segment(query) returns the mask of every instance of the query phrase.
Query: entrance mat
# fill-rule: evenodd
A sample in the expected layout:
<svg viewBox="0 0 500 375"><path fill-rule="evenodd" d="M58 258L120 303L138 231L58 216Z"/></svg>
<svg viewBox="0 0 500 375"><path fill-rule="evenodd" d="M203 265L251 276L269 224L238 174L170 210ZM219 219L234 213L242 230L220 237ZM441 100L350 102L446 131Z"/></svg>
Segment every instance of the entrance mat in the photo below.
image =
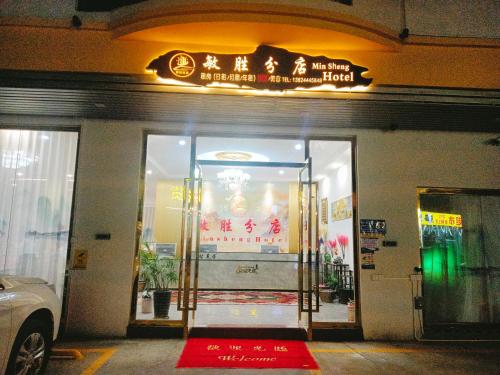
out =
<svg viewBox="0 0 500 375"><path fill-rule="evenodd" d="M274 304L297 305L298 302L297 293L291 292L276 292L254 291L198 291L197 297L198 299L198 304ZM172 302L177 302L177 293L172 293Z"/></svg>
<svg viewBox="0 0 500 375"><path fill-rule="evenodd" d="M320 369L309 351L304 341L276 340L221 339L211 338L192 338L187 340L186 344L176 367L181 368L264 368L274 369L278 368L297 369Z"/></svg>

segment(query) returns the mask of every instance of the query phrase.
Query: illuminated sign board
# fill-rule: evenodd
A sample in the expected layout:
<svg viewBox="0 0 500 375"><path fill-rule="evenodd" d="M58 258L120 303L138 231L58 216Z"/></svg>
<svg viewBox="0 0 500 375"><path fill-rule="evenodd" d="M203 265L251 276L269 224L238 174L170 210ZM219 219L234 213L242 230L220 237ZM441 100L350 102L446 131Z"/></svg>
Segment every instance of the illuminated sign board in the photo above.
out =
<svg viewBox="0 0 500 375"><path fill-rule="evenodd" d="M444 226L462 228L462 216L457 214L439 213L434 212L422 211L421 214L421 225L434 226Z"/></svg>
<svg viewBox="0 0 500 375"><path fill-rule="evenodd" d="M290 90L300 88L312 88L327 85L337 88L350 88L369 85L373 79L361 76L368 68L352 64L349 60L337 59L331 59L324 56L311 56L265 45L261 45L252 54L217 54L209 52L202 52L192 53L179 50L171 51L151 61L146 69L155 72L161 78L202 86L220 86L247 87L257 89L280 90Z"/></svg>

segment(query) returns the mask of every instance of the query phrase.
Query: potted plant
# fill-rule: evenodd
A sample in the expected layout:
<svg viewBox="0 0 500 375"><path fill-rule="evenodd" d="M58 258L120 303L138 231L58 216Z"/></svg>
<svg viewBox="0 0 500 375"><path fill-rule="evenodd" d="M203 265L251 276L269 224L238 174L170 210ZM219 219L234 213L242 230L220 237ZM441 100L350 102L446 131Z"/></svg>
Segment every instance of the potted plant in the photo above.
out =
<svg viewBox="0 0 500 375"><path fill-rule="evenodd" d="M140 268L138 286L137 292L140 293L144 293L142 297L147 296L151 297L146 287L146 280L144 279L144 275L142 271L142 268ZM146 241L140 241L142 242L142 246L139 251L140 263L142 264L143 260L143 256L147 254L147 252L151 252L151 250L148 242Z"/></svg>
<svg viewBox="0 0 500 375"><path fill-rule="evenodd" d="M320 297L321 301L327 303L331 303L333 302L336 291L338 285L338 281L336 277L333 273L331 273L326 277L325 282L325 287L321 289L320 290Z"/></svg>
<svg viewBox="0 0 500 375"><path fill-rule="evenodd" d="M140 249L139 255L140 257L140 264L139 279L138 292L142 293L141 308L142 313L146 314L153 312L153 303L152 296L150 292L154 285L154 282L151 275L150 270L149 264L152 260L152 253L147 243L146 242L144 248Z"/></svg>
<svg viewBox="0 0 500 375"><path fill-rule="evenodd" d="M172 293L169 289L171 283L177 281L177 275L174 258L168 257L159 257L156 252L148 250L143 250L140 255L141 259L141 264L140 273L146 284L146 290L149 295L149 290L154 289L153 295L154 313L154 318L168 318L168 314Z"/></svg>

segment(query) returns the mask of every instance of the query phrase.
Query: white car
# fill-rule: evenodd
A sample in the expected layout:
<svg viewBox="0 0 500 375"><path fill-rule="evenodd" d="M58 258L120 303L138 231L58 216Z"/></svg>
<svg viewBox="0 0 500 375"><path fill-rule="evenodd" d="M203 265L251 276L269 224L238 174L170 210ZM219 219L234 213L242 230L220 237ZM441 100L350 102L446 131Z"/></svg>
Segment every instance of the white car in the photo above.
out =
<svg viewBox="0 0 500 375"><path fill-rule="evenodd" d="M58 334L61 312L60 301L49 285L41 279L0 275L0 374L10 375L27 374L41 374L46 366L52 345Z"/></svg>

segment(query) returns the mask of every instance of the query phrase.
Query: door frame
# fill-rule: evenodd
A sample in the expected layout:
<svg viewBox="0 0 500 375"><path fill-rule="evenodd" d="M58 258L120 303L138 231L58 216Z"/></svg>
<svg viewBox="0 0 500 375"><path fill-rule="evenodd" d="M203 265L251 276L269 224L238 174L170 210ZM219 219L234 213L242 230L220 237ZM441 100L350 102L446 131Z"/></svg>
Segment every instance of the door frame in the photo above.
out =
<svg viewBox="0 0 500 375"><path fill-rule="evenodd" d="M465 322L455 323L451 322L435 323L430 323L426 322L425 305L423 310L414 310L414 317L416 313L420 322L421 335L425 335L426 332L434 337L440 337L438 336L448 337L450 336L458 338L467 336L471 329L475 329L478 336L488 338L489 333L493 330L500 328L500 324L496 323L471 323ZM421 196L434 194L437 195L455 195L484 196L500 196L500 189L461 188L451 187L430 187L418 186L416 190L417 194L416 207L416 215L419 237L418 241L421 245L420 252L420 272L422 276L421 281L417 282L416 294L423 297L425 292L425 287L423 277L423 256L422 229L420 224ZM413 330L416 331L416 326Z"/></svg>
<svg viewBox="0 0 500 375"><path fill-rule="evenodd" d="M356 135L343 136L321 135L300 135L299 130L296 134L272 133L236 133L233 129L226 132L220 131L209 132L202 130L196 130L188 131L180 129L174 130L145 128L142 132L143 147L140 176L135 252L134 271L132 279L132 294L128 328L147 327L168 327L177 329L174 334L178 336L178 328L183 329L183 322L178 320L174 321L136 320L137 304L137 295L139 276L139 254L141 231L141 227L143 216L144 191L146 175L147 144L149 135L182 136L191 138L191 153L193 153L193 141L200 137L246 139L292 139L304 142L304 155L309 146L310 141L342 141L350 143L351 155L352 206L353 232L354 284L355 288L354 293L356 303L355 310L355 322L316 322L312 321L312 329L322 331L330 329L350 329L361 330L361 308L362 304L360 292L359 234L357 170L357 139Z"/></svg>
<svg viewBox="0 0 500 375"><path fill-rule="evenodd" d="M193 311L191 320L194 322L196 310L196 303L199 277L198 273L199 265L199 221L200 207L198 207L196 225L194 222L189 204L187 203L189 218L185 221L188 228L189 234L186 244L186 264L184 270L179 269L179 276L183 272L185 275L183 297L182 319L184 328L183 332L183 336L187 338L190 325L189 311ZM190 185L189 192L184 197L195 197L194 188L196 177L195 168L200 167L200 177L202 174L202 166L252 167L269 168L292 168L298 171L299 180L303 170L307 168L309 182L311 179L311 165L310 158L307 158L305 162L276 162L244 161L212 160L201 160L196 158L196 145L197 139L192 139L191 144ZM303 293L303 283L298 289L299 309L297 319L301 321L301 316L302 312L308 312L308 318L307 327L308 337L312 339L312 312L310 307L306 310L302 310ZM307 271L308 279L311 279L312 268L310 251L312 234L310 230L308 232ZM304 268L303 257L303 242L299 246L298 263L299 283L301 283ZM195 263L194 265L193 296L193 306L191 309L189 300L191 280L191 270L193 259ZM192 233L195 229L197 239L194 260L192 256ZM308 205L309 229L311 225L312 205L311 201L312 197L309 193ZM308 301L312 301L312 280L309 280L307 285ZM197 185L199 190L203 180L202 176ZM299 185L299 194L297 198L301 201L301 189ZM302 211L299 205L300 215L303 218ZM306 146L305 154L308 155L308 147ZM198 197L196 202L200 202L200 197ZM181 228L184 234L185 228ZM316 267L316 273L320 271ZM202 193L198 190L198 195ZM184 248L182 252L184 255Z"/></svg>

